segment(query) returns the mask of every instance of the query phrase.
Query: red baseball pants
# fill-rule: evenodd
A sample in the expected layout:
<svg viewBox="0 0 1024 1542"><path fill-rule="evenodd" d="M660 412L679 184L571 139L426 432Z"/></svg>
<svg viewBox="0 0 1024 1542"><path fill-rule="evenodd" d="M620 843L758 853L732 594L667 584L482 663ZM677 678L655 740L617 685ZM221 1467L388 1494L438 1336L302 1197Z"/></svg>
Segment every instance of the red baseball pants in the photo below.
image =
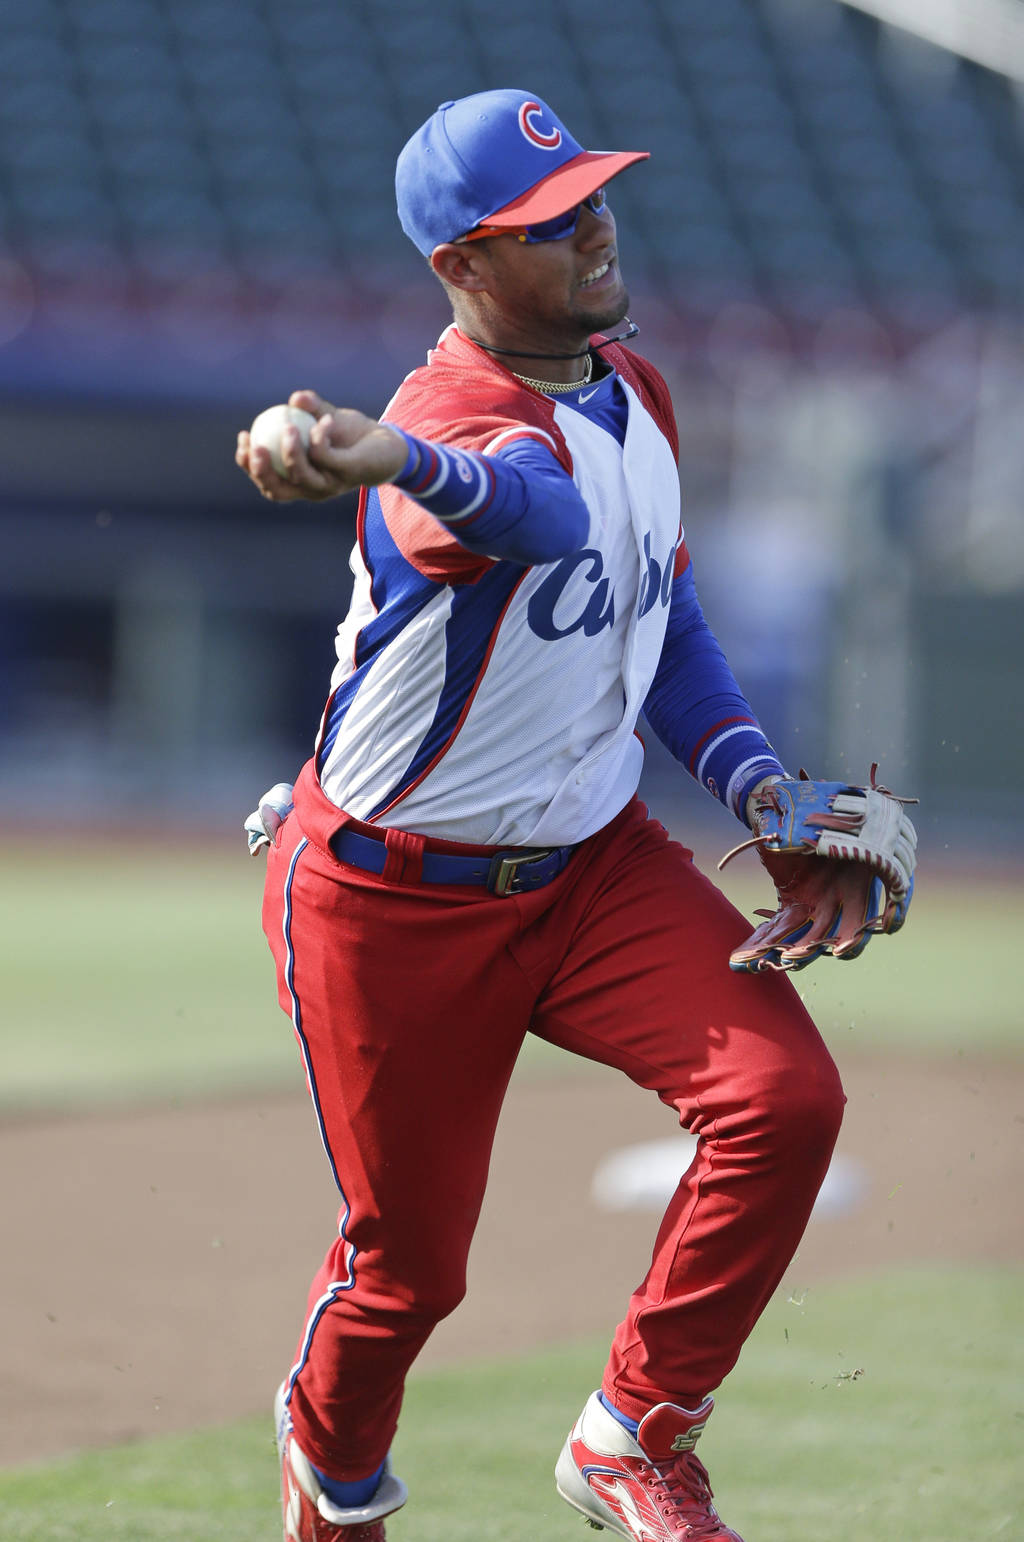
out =
<svg viewBox="0 0 1024 1542"><path fill-rule="evenodd" d="M323 1139L342 1198L338 1234L311 1289L308 1316L291 1377L290 1407L297 1441L316 1466L344 1481L366 1476L383 1461L396 1428L406 1373L433 1328L464 1296L467 1254L482 1201L495 1127L514 1063L526 1032L618 1069L677 1110L681 1124L700 1136L695 1162L682 1178L657 1234L652 1264L615 1336L604 1380L605 1394L634 1419L663 1399L693 1407L725 1377L799 1243L838 1134L844 1098L832 1060L787 978L730 973L727 954L751 928L636 800L579 850L557 880L533 893L500 899L483 889L415 882L422 838L393 832L386 875L377 877L338 863L329 853L329 837L344 821L306 767L296 787L296 807L269 856L263 923L277 963L280 1002L294 1022Z"/></svg>

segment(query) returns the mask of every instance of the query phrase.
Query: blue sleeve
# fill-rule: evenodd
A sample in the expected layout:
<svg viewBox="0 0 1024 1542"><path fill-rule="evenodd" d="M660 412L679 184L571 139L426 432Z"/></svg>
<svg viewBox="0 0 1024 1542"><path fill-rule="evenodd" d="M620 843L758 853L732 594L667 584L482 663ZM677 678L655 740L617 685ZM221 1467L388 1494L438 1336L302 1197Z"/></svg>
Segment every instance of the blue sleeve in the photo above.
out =
<svg viewBox="0 0 1024 1542"><path fill-rule="evenodd" d="M470 551L528 566L553 562L583 547L589 530L589 512L574 482L543 443L528 435L511 441L494 457L418 439L391 423L387 424L407 441L408 460L393 484L431 513Z"/></svg>
<svg viewBox="0 0 1024 1542"><path fill-rule="evenodd" d="M696 779L745 822L746 797L755 783L768 774L787 774L763 732L703 614L696 592L691 562L674 581L665 640L658 667L644 706L645 716L659 738Z"/></svg>

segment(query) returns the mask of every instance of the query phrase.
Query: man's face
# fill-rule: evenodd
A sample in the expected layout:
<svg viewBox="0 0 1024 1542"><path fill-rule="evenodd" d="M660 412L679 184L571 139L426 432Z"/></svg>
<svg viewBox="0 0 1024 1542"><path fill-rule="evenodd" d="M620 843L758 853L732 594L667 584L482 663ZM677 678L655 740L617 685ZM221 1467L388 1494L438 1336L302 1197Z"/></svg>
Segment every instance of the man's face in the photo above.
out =
<svg viewBox="0 0 1024 1542"><path fill-rule="evenodd" d="M630 300L618 268L615 221L607 204L599 216L582 204L575 231L561 239L535 243L521 242L514 234L490 237L475 243L484 266L488 297L503 321L532 337L542 330L550 338L577 345L580 338L616 325L627 313Z"/></svg>

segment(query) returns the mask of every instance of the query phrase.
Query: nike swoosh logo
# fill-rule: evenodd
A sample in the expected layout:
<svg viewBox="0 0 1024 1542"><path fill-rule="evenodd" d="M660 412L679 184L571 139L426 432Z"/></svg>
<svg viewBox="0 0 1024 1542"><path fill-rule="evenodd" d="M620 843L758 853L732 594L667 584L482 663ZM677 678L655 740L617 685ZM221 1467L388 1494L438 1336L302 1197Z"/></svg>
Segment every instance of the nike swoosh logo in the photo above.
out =
<svg viewBox="0 0 1024 1542"><path fill-rule="evenodd" d="M596 387L586 393L581 393L578 399L581 405L585 403L594 395L600 387Z"/></svg>

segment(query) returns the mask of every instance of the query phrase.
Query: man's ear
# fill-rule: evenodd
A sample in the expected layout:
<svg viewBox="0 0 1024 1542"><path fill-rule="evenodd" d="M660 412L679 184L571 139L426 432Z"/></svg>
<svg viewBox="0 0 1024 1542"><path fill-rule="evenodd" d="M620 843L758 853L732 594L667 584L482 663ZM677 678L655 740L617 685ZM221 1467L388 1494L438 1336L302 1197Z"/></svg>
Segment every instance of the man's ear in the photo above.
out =
<svg viewBox="0 0 1024 1542"><path fill-rule="evenodd" d="M446 287L469 293L478 293L487 289L488 283L484 273L486 254L478 250L487 241L479 241L471 243L445 243L435 247L429 259L432 269Z"/></svg>

